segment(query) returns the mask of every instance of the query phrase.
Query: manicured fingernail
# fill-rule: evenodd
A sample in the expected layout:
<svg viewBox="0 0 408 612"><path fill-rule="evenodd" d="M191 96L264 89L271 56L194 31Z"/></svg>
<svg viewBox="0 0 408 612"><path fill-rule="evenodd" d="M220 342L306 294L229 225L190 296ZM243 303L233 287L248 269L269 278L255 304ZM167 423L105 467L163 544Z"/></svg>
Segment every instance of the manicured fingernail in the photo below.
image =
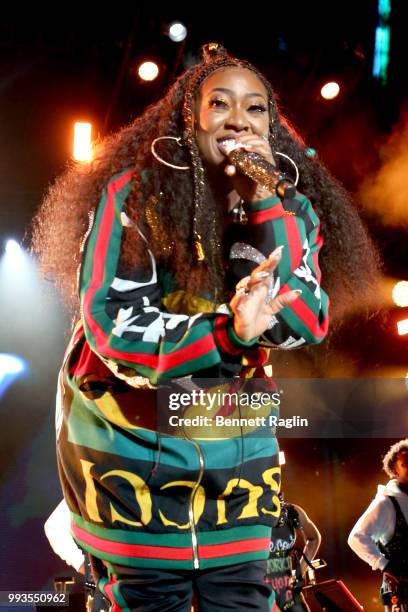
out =
<svg viewBox="0 0 408 612"><path fill-rule="evenodd" d="M299 290L293 290L295 291L293 292L299 296L302 294L302 290L298 289Z"/></svg>
<svg viewBox="0 0 408 612"><path fill-rule="evenodd" d="M281 245L276 248L270 253L269 258L271 258L281 254L284 247L284 245Z"/></svg>
<svg viewBox="0 0 408 612"><path fill-rule="evenodd" d="M265 278L270 276L270 273L266 271L260 271L255 274L255 278L256 278L260 279Z"/></svg>

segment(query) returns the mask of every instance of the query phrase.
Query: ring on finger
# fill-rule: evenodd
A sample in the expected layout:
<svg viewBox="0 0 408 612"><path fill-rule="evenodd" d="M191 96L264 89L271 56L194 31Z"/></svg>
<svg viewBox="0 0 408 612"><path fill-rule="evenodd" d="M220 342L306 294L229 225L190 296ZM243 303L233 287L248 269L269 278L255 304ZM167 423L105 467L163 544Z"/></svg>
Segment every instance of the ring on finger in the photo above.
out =
<svg viewBox="0 0 408 612"><path fill-rule="evenodd" d="M247 287L241 287L238 289L236 289L236 295L238 296L243 295L247 295L250 293L250 289Z"/></svg>
<svg viewBox="0 0 408 612"><path fill-rule="evenodd" d="M240 291L242 289L248 289L248 285L251 277L249 276L247 276L243 278L236 284L236 292Z"/></svg>

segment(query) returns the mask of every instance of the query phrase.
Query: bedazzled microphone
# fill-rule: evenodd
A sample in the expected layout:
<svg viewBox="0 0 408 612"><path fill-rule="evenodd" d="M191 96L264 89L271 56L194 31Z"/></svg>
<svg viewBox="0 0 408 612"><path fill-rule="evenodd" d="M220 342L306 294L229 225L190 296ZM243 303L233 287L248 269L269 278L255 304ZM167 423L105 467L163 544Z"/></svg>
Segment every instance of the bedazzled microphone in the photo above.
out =
<svg viewBox="0 0 408 612"><path fill-rule="evenodd" d="M275 166L268 161L261 155L253 151L247 151L242 149L240 144L231 138L222 142L221 146L227 155L230 161L238 170L258 183L258 184L272 192L275 191L278 196L282 199L289 198L294 198L296 194L296 188L292 180L288 177L278 172Z"/></svg>

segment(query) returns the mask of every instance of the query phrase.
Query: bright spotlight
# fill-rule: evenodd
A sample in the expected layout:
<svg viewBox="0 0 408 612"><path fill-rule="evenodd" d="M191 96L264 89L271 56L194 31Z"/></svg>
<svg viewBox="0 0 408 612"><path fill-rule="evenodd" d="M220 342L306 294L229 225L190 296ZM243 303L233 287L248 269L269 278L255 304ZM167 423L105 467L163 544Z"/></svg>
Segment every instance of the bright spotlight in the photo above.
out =
<svg viewBox="0 0 408 612"><path fill-rule="evenodd" d="M0 375L7 374L18 374L24 371L26 366L24 360L16 355L4 353L0 353Z"/></svg>
<svg viewBox="0 0 408 612"><path fill-rule="evenodd" d="M408 281L401 281L396 283L392 291L392 297L396 305L402 307L408 307Z"/></svg>
<svg viewBox="0 0 408 612"><path fill-rule="evenodd" d="M4 254L0 259L0 294L3 296L4 287L1 283L6 282L6 284L12 282L14 291L15 287L22 286L26 284L29 276L32 276L32 262L30 256L17 240L12 239L8 239L5 244Z"/></svg>
<svg viewBox="0 0 408 612"><path fill-rule="evenodd" d="M150 61L146 61L141 64L138 69L138 73L141 79L145 81L153 81L157 77L159 73L159 69L157 63Z"/></svg>
<svg viewBox="0 0 408 612"><path fill-rule="evenodd" d="M12 257L14 256L18 256L20 255L22 250L20 244L16 241L12 239L11 239L7 241L5 249L7 255Z"/></svg>
<svg viewBox="0 0 408 612"><path fill-rule="evenodd" d="M92 143L91 139L92 135L92 124L84 122L75 122L74 129L74 135L73 156L76 161L83 162L90 162L92 159Z"/></svg>
<svg viewBox="0 0 408 612"><path fill-rule="evenodd" d="M321 89L321 94L323 98L327 100L331 100L335 98L339 94L340 88L339 84L336 82L327 82Z"/></svg>
<svg viewBox="0 0 408 612"><path fill-rule="evenodd" d="M28 371L28 366L24 359L16 355L4 353L0 353L0 398L2 397L9 386L20 376L21 376Z"/></svg>
<svg viewBox="0 0 408 612"><path fill-rule="evenodd" d="M175 21L176 22L171 23L169 26L168 34L170 39L175 42L179 42L183 41L186 37L187 33L187 30L183 23Z"/></svg>
<svg viewBox="0 0 408 612"><path fill-rule="evenodd" d="M398 321L397 324L398 334L400 335L404 335L408 334L408 319L403 319L405 320Z"/></svg>
<svg viewBox="0 0 408 612"><path fill-rule="evenodd" d="M12 278L16 273L21 273L25 265L27 259L27 255L21 246L17 241L13 239L9 239L6 243L5 248L5 253L2 259L2 268L5 267L9 270Z"/></svg>

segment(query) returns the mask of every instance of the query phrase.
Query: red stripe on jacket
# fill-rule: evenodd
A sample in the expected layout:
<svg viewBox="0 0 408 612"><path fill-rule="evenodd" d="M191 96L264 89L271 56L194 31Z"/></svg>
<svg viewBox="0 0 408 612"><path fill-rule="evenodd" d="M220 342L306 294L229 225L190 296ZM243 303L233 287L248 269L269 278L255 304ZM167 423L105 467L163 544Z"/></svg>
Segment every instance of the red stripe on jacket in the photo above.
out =
<svg viewBox="0 0 408 612"><path fill-rule="evenodd" d="M147 545L134 544L118 542L104 539L89 533L76 525L72 525L72 530L76 537L87 545L100 551L115 555L129 557L141 557L161 559L188 560L192 560L193 556L191 547L180 548L178 547L166 547Z"/></svg>
<svg viewBox="0 0 408 612"><path fill-rule="evenodd" d="M276 219L284 216L285 212L281 202L279 202L273 206L273 207L258 211L246 211L247 218L247 222L249 225L256 224L260 224L270 220Z"/></svg>
<svg viewBox="0 0 408 612"><path fill-rule="evenodd" d="M72 525L72 530L76 537L87 545L100 551L115 555L129 557L142 557L154 559L193 560L192 548L190 546L182 548L176 547L169 547L125 543L106 540L89 533L76 525ZM252 538L227 543L208 545L198 545L198 552L200 558L204 559L209 559L268 549L270 541L270 538Z"/></svg>
<svg viewBox="0 0 408 612"><path fill-rule="evenodd" d="M285 229L286 231L288 244L290 245L290 248L288 249L291 260L291 271L293 272L298 268L301 261L303 251L303 247L300 234L298 225L295 216L289 216L284 218Z"/></svg>
<svg viewBox="0 0 408 612"><path fill-rule="evenodd" d="M317 314L312 311L307 304L300 299L298 299L291 303L290 308L307 327L313 334L317 338L325 336L327 332L329 319L328 319L327 315L321 324L319 322ZM280 294L292 290L289 285L286 284L281 287Z"/></svg>
<svg viewBox="0 0 408 612"><path fill-rule="evenodd" d="M241 540L234 542L230 542L221 544L198 546L198 555L203 559L207 559L233 555L250 552L269 549L270 542L270 538L253 538L249 539Z"/></svg>

